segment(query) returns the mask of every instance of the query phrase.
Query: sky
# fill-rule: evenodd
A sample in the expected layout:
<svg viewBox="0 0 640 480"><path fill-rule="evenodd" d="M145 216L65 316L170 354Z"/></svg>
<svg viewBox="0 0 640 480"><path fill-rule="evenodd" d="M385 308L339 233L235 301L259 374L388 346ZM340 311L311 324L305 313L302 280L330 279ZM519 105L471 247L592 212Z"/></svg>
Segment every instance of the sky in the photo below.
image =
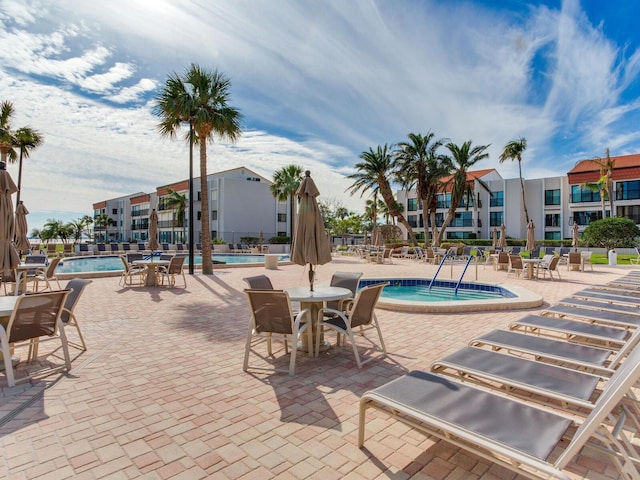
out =
<svg viewBox="0 0 640 480"><path fill-rule="evenodd" d="M270 179L274 171L293 163L311 171L324 201L335 202L360 213L369 194L352 196L347 192L361 152L404 141L409 133L431 133L456 144L489 145L489 157L476 167L497 169L504 178L518 177L517 162L498 163L505 143L525 136L528 145L521 164L525 179L564 175L579 160L603 156L607 147L613 155L640 153L640 34L635 23L640 16L640 2L588 0L545 1L505 0L180 0L0 0L0 99L14 103L13 129L27 125L41 132L45 142L24 161L21 198L29 210L29 228L39 228L49 219L68 221L90 214L95 202L139 192L153 192L157 187L188 178L188 147L183 140L161 138L152 110L155 98L171 73L183 74L191 63L224 73L231 80L230 103L243 114L242 135L234 145L217 138L209 147L208 172L245 166ZM9 164L8 171L17 180L17 164Z"/></svg>

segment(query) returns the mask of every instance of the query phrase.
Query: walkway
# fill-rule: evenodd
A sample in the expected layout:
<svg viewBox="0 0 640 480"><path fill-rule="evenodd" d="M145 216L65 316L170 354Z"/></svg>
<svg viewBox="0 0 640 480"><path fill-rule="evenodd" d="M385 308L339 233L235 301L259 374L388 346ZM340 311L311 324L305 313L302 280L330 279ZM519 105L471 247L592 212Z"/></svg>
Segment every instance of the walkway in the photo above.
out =
<svg viewBox="0 0 640 480"><path fill-rule="evenodd" d="M421 314L378 311L390 357L372 362L357 370L350 348L333 348L315 360L301 356L293 379L284 374L243 374L242 361L248 314L242 277L266 272L261 268L217 270L215 276L188 276L188 289L119 288L117 278L95 279L76 309L90 350L73 358L73 370L68 376L51 376L28 385L0 389L0 478L15 479L129 479L143 477L153 479L339 479L513 479L514 474L440 441L428 438L384 416L369 413L366 450L356 446L359 395L412 369L427 368L432 360L461 347L473 334L504 327L522 312L495 311L472 314ZM517 284L541 293L548 304L591 284L602 284L625 273L630 268L595 266L595 272L562 272L563 281L526 281L479 266L479 280ZM334 270L365 272L365 277L388 276L432 276L435 267L401 259L393 265L366 264L355 258L339 257L329 264L318 267L317 284L327 284ZM615 470L605 462L584 455L569 467L576 479L616 478ZM307 275L301 266L292 265L266 271L277 288L306 283ZM275 355L284 366L288 359L278 350Z"/></svg>

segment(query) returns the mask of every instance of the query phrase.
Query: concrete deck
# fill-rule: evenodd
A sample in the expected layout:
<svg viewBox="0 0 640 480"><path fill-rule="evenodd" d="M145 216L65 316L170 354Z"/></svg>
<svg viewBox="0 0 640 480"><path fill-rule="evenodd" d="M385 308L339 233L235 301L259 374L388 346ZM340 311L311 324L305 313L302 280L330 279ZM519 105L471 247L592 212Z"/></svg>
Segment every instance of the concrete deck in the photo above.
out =
<svg viewBox="0 0 640 480"><path fill-rule="evenodd" d="M264 267L217 269L214 276L187 276L188 288L118 287L118 278L98 278L87 288L76 311L90 350L81 354L72 348L73 369L68 375L54 375L9 389L0 374L0 479L129 478L171 479L339 479L513 479L517 476L493 464L438 440L429 438L375 412L368 412L366 449L357 448L358 401L362 393L414 369L426 369L431 361L465 345L471 337L494 328L505 328L510 320L541 309L433 314L377 310L389 355L357 369L350 347L333 348L314 359L300 355L295 375L242 372L242 361L249 316L242 277L267 273L277 288L307 283L307 273L301 266L291 265L265 271ZM603 284L632 270L627 267L595 266L594 272L568 272L562 267L560 281L516 279L480 266L477 280L525 287L543 296L546 305L593 284ZM436 267L409 260L395 260L393 265L368 264L356 258L337 257L329 264L318 267L317 284L327 284L335 270L364 272L364 277L393 276L432 276ZM567 468L574 479L614 479L617 475L613 467L601 459L584 454ZM281 367L288 365L288 359L277 342L274 362ZM454 267L455 279L462 268ZM464 279L474 280L473 272Z"/></svg>

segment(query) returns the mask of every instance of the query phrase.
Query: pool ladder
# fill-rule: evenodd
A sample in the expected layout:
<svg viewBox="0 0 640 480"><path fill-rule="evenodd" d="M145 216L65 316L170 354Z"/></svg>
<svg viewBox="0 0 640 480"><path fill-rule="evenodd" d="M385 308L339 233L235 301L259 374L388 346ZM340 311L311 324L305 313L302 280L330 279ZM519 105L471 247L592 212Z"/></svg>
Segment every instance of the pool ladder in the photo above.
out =
<svg viewBox="0 0 640 480"><path fill-rule="evenodd" d="M471 261L476 256L470 255L466 263L462 273L455 287L454 291L454 295L457 295L458 290L465 274ZM436 273L429 283L428 289L430 290L439 273L445 262L448 256L453 260L453 255L448 253L443 256L443 257L437 270Z"/></svg>

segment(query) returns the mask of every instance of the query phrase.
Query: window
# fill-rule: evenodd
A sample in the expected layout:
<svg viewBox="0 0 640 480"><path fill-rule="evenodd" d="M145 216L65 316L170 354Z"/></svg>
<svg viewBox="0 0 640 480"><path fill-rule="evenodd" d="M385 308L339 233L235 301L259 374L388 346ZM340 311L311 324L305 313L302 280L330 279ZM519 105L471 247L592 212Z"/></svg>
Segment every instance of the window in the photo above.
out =
<svg viewBox="0 0 640 480"><path fill-rule="evenodd" d="M443 225L444 221L444 214L442 213L436 213L436 225L437 227L441 227Z"/></svg>
<svg viewBox="0 0 640 480"><path fill-rule="evenodd" d="M636 224L640 224L640 206L636 205L632 206L617 206L617 216L627 218L633 220Z"/></svg>
<svg viewBox="0 0 640 480"><path fill-rule="evenodd" d="M113 209L112 210L112 214L114 215L118 215L118 210L119 209L115 208Z"/></svg>
<svg viewBox="0 0 640 480"><path fill-rule="evenodd" d="M490 221L489 225L492 227L499 227L503 222L503 213L502 211L498 211L496 212L490 212Z"/></svg>
<svg viewBox="0 0 640 480"><path fill-rule="evenodd" d="M197 201L201 201L201 193L199 190L197 193Z"/></svg>
<svg viewBox="0 0 640 480"><path fill-rule="evenodd" d="M469 194L468 199L465 195L461 200L461 201L459 205L460 208L473 208L474 202L474 196Z"/></svg>
<svg viewBox="0 0 640 480"><path fill-rule="evenodd" d="M212 189L211 192L211 196L210 200L213 201L217 201L218 199L218 189Z"/></svg>
<svg viewBox="0 0 640 480"><path fill-rule="evenodd" d="M634 181L620 181L616 183L616 200L632 200L640 198L640 183L639 179Z"/></svg>
<svg viewBox="0 0 640 480"><path fill-rule="evenodd" d="M451 196L450 192L445 194L438 194L436 198L436 208L449 208L451 204Z"/></svg>
<svg viewBox="0 0 640 480"><path fill-rule="evenodd" d="M212 213L212 218L210 219L214 220L217 220L218 218L218 212L217 210L213 210Z"/></svg>
<svg viewBox="0 0 640 480"><path fill-rule="evenodd" d="M211 239L216 239L217 237L217 231L211 231Z"/></svg>
<svg viewBox="0 0 640 480"><path fill-rule="evenodd" d="M197 214L197 219L199 222L202 218L201 211L198 211Z"/></svg>
<svg viewBox="0 0 640 480"><path fill-rule="evenodd" d="M591 222L597 220L602 219L602 210L596 210L598 211L591 210L593 211L573 212L573 221L579 225L587 225Z"/></svg>
<svg viewBox="0 0 640 480"><path fill-rule="evenodd" d="M459 212L455 213L454 217L450 225L450 226L455 227L469 227L473 226L472 212Z"/></svg>
<svg viewBox="0 0 640 480"><path fill-rule="evenodd" d="M560 214L545 214L545 227L557 227L561 226Z"/></svg>
<svg viewBox="0 0 640 480"><path fill-rule="evenodd" d="M466 239L470 238L470 237L473 232L453 232L447 231L447 239Z"/></svg>
<svg viewBox="0 0 640 480"><path fill-rule="evenodd" d="M417 211L418 209L418 199L416 198L409 198L407 201L407 211Z"/></svg>
<svg viewBox="0 0 640 480"><path fill-rule="evenodd" d="M571 203L600 202L600 193L597 191L592 191L579 185L571 185Z"/></svg>
<svg viewBox="0 0 640 480"><path fill-rule="evenodd" d="M285 213L278 213L277 217L277 221L280 222L286 222L287 220L287 214Z"/></svg>
<svg viewBox="0 0 640 480"><path fill-rule="evenodd" d="M492 197L490 197L490 207L503 207L504 205L504 192L502 191L494 191Z"/></svg>
<svg viewBox="0 0 640 480"><path fill-rule="evenodd" d="M408 215L407 218L407 220L409 224L412 228L416 228L417 226L417 215Z"/></svg>
<svg viewBox="0 0 640 480"><path fill-rule="evenodd" d="M559 240L561 239L560 232L558 231L554 232L545 232L545 240Z"/></svg>
<svg viewBox="0 0 640 480"><path fill-rule="evenodd" d="M560 189L554 189L552 190L545 190L545 205L559 205L561 204L560 195Z"/></svg>

